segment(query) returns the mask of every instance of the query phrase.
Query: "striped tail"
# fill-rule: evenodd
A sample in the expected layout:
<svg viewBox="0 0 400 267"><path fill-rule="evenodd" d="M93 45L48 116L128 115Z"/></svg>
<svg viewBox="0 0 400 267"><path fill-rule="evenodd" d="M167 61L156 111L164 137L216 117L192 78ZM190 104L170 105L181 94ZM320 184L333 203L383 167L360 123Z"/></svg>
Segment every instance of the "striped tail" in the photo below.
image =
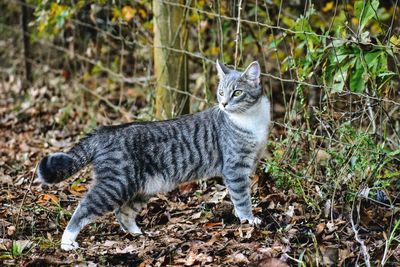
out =
<svg viewBox="0 0 400 267"><path fill-rule="evenodd" d="M38 177L39 181L45 184L52 184L60 182L68 178L77 172L92 161L94 154L94 146L91 145L94 136L92 135L83 139L70 150L66 153L62 152L55 153L44 157L39 164L38 169Z"/></svg>

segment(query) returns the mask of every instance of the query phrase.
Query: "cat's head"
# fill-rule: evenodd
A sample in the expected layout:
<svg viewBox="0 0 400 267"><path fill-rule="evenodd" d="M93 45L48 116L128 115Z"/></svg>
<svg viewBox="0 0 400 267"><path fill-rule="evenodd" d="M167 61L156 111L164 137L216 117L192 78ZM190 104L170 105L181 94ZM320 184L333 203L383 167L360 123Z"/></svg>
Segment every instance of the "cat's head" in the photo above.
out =
<svg viewBox="0 0 400 267"><path fill-rule="evenodd" d="M262 96L262 88L260 85L260 74L261 72L259 63L255 61L248 66L244 72L240 72L230 69L217 60L216 64L219 78L219 83L217 91L217 97L220 109L228 113L244 113L255 104L259 102L258 101Z"/></svg>

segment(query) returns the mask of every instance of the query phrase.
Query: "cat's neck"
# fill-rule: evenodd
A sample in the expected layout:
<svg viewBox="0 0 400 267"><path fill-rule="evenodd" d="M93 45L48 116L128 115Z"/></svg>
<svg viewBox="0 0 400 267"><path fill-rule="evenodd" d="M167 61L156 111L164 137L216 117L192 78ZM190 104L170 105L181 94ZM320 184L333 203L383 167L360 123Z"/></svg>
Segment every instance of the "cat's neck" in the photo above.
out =
<svg viewBox="0 0 400 267"><path fill-rule="evenodd" d="M237 126L240 128L250 132L255 135L258 142L264 142L267 135L270 119L270 105L268 100L264 95L259 101L259 102L245 112L243 113L234 113L228 114L228 118Z"/></svg>

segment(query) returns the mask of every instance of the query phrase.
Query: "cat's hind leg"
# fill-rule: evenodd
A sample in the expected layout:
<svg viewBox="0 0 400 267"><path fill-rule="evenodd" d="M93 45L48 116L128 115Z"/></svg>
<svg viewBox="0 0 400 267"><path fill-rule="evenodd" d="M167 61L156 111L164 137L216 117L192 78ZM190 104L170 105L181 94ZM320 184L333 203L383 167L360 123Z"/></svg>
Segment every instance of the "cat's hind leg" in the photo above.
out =
<svg viewBox="0 0 400 267"><path fill-rule="evenodd" d="M124 201L123 195L114 183L101 182L94 185L89 191L83 200L82 200L73 214L62 236L61 244L61 248L68 251L79 247L76 239L80 231L83 227L96 219L96 218L114 210L121 205Z"/></svg>
<svg viewBox="0 0 400 267"><path fill-rule="evenodd" d="M135 195L129 199L129 200L122 204L119 208L115 210L115 215L122 229L126 232L133 234L142 234L140 229L136 223L136 216L140 213L141 209L145 206L149 198L147 196L139 195Z"/></svg>

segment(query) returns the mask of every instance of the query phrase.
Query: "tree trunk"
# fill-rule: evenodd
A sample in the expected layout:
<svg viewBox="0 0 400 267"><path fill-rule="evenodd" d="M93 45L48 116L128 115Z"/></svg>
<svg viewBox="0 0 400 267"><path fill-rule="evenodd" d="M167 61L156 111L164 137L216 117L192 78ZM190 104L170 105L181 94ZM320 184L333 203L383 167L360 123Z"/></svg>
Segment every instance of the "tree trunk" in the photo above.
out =
<svg viewBox="0 0 400 267"><path fill-rule="evenodd" d="M159 0L153 0L154 26L154 62L156 82L156 118L161 119L171 118L189 112L188 82L187 61L186 55L183 53L187 45L187 31L185 23L185 8L171 3L181 4L179 0L170 0L169 4ZM180 50L180 52L175 51Z"/></svg>

